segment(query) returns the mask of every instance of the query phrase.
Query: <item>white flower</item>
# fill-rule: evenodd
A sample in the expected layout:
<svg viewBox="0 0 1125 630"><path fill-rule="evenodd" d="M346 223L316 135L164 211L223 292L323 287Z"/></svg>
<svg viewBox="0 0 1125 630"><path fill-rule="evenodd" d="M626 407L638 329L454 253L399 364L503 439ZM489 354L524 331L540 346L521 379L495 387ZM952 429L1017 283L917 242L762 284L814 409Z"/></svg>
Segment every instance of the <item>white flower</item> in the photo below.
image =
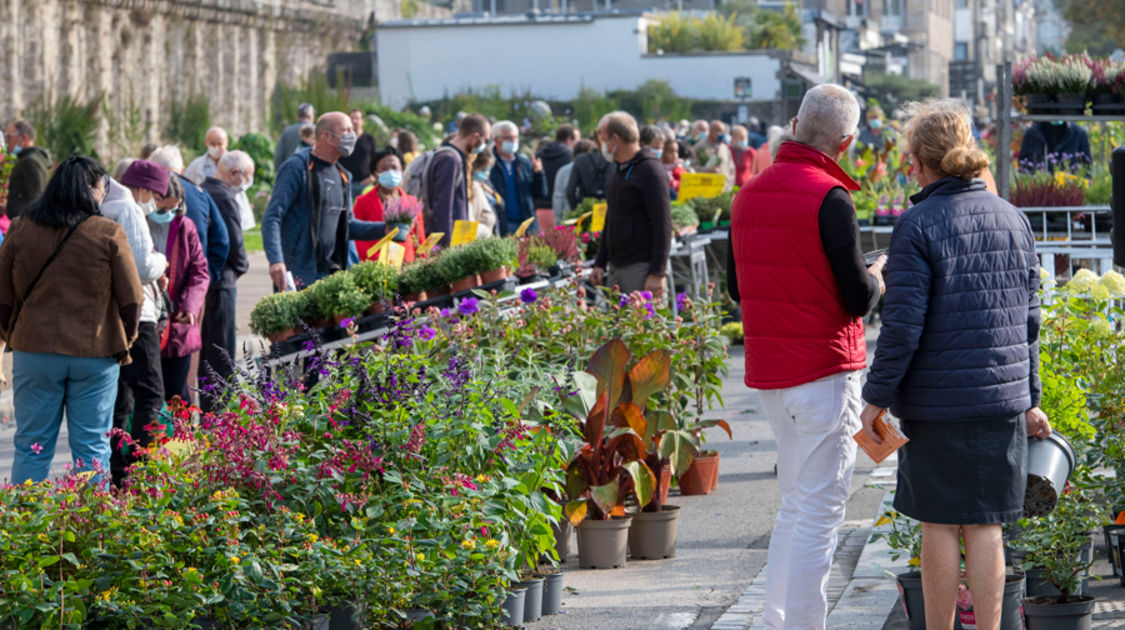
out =
<svg viewBox="0 0 1125 630"><path fill-rule="evenodd" d="M1098 284L1106 289L1111 296L1119 298L1125 297L1125 276L1112 269L1104 274Z"/></svg>
<svg viewBox="0 0 1125 630"><path fill-rule="evenodd" d="M1068 293L1072 295L1083 295L1089 293L1099 280L1098 276L1088 269L1081 269L1066 283L1065 288Z"/></svg>

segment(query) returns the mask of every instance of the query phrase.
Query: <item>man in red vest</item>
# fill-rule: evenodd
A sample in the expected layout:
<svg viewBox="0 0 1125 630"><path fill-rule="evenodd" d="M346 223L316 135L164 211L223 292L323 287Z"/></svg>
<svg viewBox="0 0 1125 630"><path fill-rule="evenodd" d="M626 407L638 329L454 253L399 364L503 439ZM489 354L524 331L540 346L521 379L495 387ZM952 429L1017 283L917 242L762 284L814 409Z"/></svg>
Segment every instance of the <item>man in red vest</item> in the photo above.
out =
<svg viewBox="0 0 1125 630"><path fill-rule="evenodd" d="M758 390L778 444L778 479L783 498L768 550L765 628L769 629L824 630L827 611L826 586L854 466L857 446L851 437L861 429L860 375L867 362L862 318L877 302L884 286L881 275L885 257L870 268L865 266L855 209L848 191L860 188L836 163L854 140L860 105L851 93L837 85L820 85L807 92L792 126L792 139L782 144L772 165L741 189L733 204L728 284L733 299L741 303L745 340L746 385Z"/></svg>

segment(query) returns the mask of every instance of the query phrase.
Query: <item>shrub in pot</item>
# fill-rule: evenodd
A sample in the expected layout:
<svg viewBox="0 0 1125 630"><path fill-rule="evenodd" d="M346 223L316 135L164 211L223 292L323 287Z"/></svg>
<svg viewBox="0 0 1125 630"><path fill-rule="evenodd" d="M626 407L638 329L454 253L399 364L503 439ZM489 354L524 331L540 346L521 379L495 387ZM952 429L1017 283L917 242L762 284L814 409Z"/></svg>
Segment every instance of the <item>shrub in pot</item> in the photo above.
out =
<svg viewBox="0 0 1125 630"><path fill-rule="evenodd" d="M733 439L732 429L725 420L715 419L696 419L679 422L678 432L691 438L680 443L687 448L686 466L676 468L682 494L688 495L709 494L717 486L719 462L719 454L716 450L703 450L704 436L703 429L718 426L725 430L729 438Z"/></svg>
<svg viewBox="0 0 1125 630"><path fill-rule="evenodd" d="M494 282L508 277L510 270L518 264L518 245L514 239L501 237L485 238L470 244L476 255L472 261L475 265L474 272L480 275L484 283Z"/></svg>
<svg viewBox="0 0 1125 630"><path fill-rule="evenodd" d="M430 260L417 261L404 266L398 277L398 293L409 301L422 301L431 293L436 295L445 284L436 267L436 263Z"/></svg>
<svg viewBox="0 0 1125 630"><path fill-rule="evenodd" d="M436 274L442 279L444 284L451 286L453 292L468 290L478 285L475 268L479 266L477 261L479 257L478 250L474 249L471 243L445 250L434 262Z"/></svg>
<svg viewBox="0 0 1125 630"><path fill-rule="evenodd" d="M568 501L564 510L571 523L578 528L580 566L584 568L613 568L624 566L629 522L625 510L625 499L631 495L642 508L650 502L656 481L653 471L644 463L647 453L643 436L647 426L643 404L649 396L661 387L659 369L661 351L655 351L640 360L632 370L625 370L631 356L621 339L613 339L598 349L590 360L586 372L593 376L595 381L594 402L588 411L582 427L583 444L567 466L566 488Z"/></svg>
<svg viewBox="0 0 1125 630"><path fill-rule="evenodd" d="M891 526L889 530L876 531L871 537L871 541L884 540L890 549L890 557L894 562L906 557L907 565L912 569L895 576L899 586L911 630L925 630L925 620L924 599L922 593L920 566L921 542L921 524L893 510L887 510L876 520L875 527Z"/></svg>
<svg viewBox="0 0 1125 630"><path fill-rule="evenodd" d="M344 319L357 317L363 314L368 308L371 302L367 295L358 287L350 274L343 272L338 272L320 279L309 288L309 296L315 304L317 312L333 318L338 323Z"/></svg>
<svg viewBox="0 0 1125 630"><path fill-rule="evenodd" d="M353 266L349 271L359 289L367 295L370 301L371 310L377 312L383 310L386 303L392 300L398 289L399 273L391 267L376 261L366 261Z"/></svg>
<svg viewBox="0 0 1125 630"><path fill-rule="evenodd" d="M268 338L273 342L283 341L294 334L300 326L299 308L302 297L299 293L290 291L265 296L255 306L250 315L250 328L257 335Z"/></svg>

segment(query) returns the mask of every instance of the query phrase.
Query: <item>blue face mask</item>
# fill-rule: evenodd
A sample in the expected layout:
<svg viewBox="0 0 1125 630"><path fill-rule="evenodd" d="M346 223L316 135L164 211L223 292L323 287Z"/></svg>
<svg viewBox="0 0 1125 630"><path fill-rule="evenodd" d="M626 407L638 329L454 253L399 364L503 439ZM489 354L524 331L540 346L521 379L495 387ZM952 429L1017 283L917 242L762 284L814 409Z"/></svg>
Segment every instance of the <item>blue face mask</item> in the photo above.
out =
<svg viewBox="0 0 1125 630"><path fill-rule="evenodd" d="M400 187L402 180L402 171L398 170L387 170L378 174L378 181L381 186L386 189L394 189Z"/></svg>
<svg viewBox="0 0 1125 630"><path fill-rule="evenodd" d="M741 140L736 143L736 147L741 149L745 149L749 147L749 143L748 140Z"/></svg>
<svg viewBox="0 0 1125 630"><path fill-rule="evenodd" d="M660 159L662 158L662 149L657 149L649 148L648 150L650 154L654 156L655 158Z"/></svg>
<svg viewBox="0 0 1125 630"><path fill-rule="evenodd" d="M12 148L12 155L18 155L20 152L22 148L20 145L17 145Z"/></svg>
<svg viewBox="0 0 1125 630"><path fill-rule="evenodd" d="M702 141L706 140L708 136L708 132L702 131L698 133L697 134L697 140Z"/></svg>
<svg viewBox="0 0 1125 630"><path fill-rule="evenodd" d="M479 171L475 171L473 175L475 180L482 183L488 180L488 172L481 170L477 170Z"/></svg>
<svg viewBox="0 0 1125 630"><path fill-rule="evenodd" d="M173 221L175 214L173 211L166 211L161 210L150 213L147 217L156 224L167 224Z"/></svg>
<svg viewBox="0 0 1125 630"><path fill-rule="evenodd" d="M869 121L869 127L873 130L877 130L881 129L883 125L883 121L877 118Z"/></svg>
<svg viewBox="0 0 1125 630"><path fill-rule="evenodd" d="M719 137L719 142L722 143L729 143L731 139L729 135L727 134L720 134Z"/></svg>
<svg viewBox="0 0 1125 630"><path fill-rule="evenodd" d="M500 152L505 155L514 155L517 153L519 146L518 140L514 141L504 141L501 146Z"/></svg>

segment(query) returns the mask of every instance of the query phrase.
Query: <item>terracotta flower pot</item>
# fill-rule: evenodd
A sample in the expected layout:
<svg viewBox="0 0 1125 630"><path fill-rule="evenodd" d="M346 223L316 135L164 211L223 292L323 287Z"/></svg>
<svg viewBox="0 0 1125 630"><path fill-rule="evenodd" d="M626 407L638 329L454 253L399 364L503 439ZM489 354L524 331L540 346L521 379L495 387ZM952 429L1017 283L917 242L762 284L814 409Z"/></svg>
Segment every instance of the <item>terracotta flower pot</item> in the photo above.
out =
<svg viewBox="0 0 1125 630"><path fill-rule="evenodd" d="M293 328L288 329L268 335L269 340L273 343L278 343L283 342L296 335L299 332Z"/></svg>
<svg viewBox="0 0 1125 630"><path fill-rule="evenodd" d="M717 478L718 454L714 452L705 452L697 455L693 458L691 466L679 477L681 495L699 495L710 494L714 487L715 478Z"/></svg>
<svg viewBox="0 0 1125 630"><path fill-rule="evenodd" d="M719 470L720 457L720 453L716 451L712 453L714 453L715 460L715 464L712 471L711 480L712 478L711 486L712 490L717 487Z"/></svg>
<svg viewBox="0 0 1125 630"><path fill-rule="evenodd" d="M386 305L383 300L375 300L371 305L366 312L367 315L373 315L381 313L386 311Z"/></svg>
<svg viewBox="0 0 1125 630"><path fill-rule="evenodd" d="M501 268L484 272L479 275L482 284L487 284L505 279L510 277L511 273L510 269L506 267L501 267Z"/></svg>
<svg viewBox="0 0 1125 630"><path fill-rule="evenodd" d="M668 495L672 478L672 471L670 466L666 465L661 469L659 482L660 486L659 495L659 501L661 506L666 506L668 499Z"/></svg>
<svg viewBox="0 0 1125 630"><path fill-rule="evenodd" d="M471 276L467 276L452 283L450 287L452 293L457 293L477 287L481 284L479 276L473 275Z"/></svg>

